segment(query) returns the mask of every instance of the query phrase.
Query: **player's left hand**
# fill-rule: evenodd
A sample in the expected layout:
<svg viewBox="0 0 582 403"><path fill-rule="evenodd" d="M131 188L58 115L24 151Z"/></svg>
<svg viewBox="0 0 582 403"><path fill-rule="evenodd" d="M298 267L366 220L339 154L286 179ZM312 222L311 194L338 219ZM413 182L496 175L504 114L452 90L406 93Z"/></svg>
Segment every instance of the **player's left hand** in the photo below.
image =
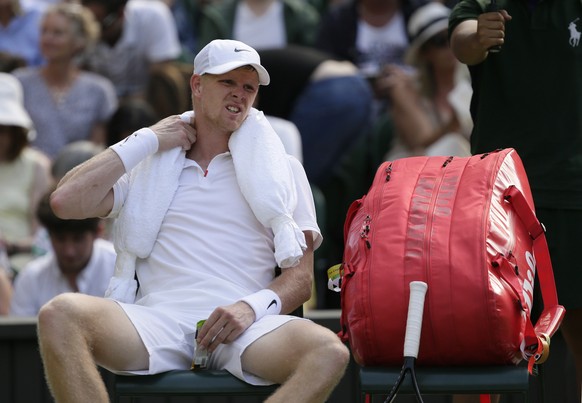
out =
<svg viewBox="0 0 582 403"><path fill-rule="evenodd" d="M222 343L230 343L237 339L255 320L255 314L252 308L245 302L239 301L230 305L216 308L208 318L198 333L197 339L197 343L212 352Z"/></svg>

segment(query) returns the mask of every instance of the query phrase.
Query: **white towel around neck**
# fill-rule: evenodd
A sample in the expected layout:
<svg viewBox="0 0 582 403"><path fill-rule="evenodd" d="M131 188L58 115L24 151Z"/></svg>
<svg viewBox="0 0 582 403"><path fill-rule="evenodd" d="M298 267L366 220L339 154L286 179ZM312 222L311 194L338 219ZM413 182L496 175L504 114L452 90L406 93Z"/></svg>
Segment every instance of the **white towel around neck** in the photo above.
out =
<svg viewBox="0 0 582 403"><path fill-rule="evenodd" d="M292 218L297 202L297 197L293 173L288 158L281 141L270 125L262 112L252 108L241 127L230 136L229 145L239 186L257 219L267 228L271 228L274 234L275 259L280 268L292 267L298 264L306 247L304 234ZM135 270L136 258L146 258L151 252L163 219L176 191L180 174L183 168L185 153L180 147L168 151L155 153L136 166L130 174L130 185L126 200L115 223L114 238L117 255L115 272L105 296L123 302L134 302L137 289ZM180 116L185 121L190 122L193 112L189 111Z"/></svg>

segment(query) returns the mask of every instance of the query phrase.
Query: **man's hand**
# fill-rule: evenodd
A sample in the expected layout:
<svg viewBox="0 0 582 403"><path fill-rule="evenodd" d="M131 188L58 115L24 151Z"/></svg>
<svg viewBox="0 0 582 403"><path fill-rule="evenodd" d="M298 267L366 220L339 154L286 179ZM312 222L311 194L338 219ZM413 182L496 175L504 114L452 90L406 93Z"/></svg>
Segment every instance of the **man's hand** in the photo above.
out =
<svg viewBox="0 0 582 403"><path fill-rule="evenodd" d="M469 65L475 65L484 61L487 57L491 47L503 45L505 37L505 23L512 19L505 9L494 12L487 12L479 15L477 20L473 19L465 20L456 26L451 36L451 49L460 62Z"/></svg>
<svg viewBox="0 0 582 403"><path fill-rule="evenodd" d="M159 144L158 151L165 151L176 147L180 147L186 151L190 149L192 145L196 140L197 131L194 127L194 117L189 124L181 120L180 116L176 115L172 115L162 120L150 127L151 130L157 135Z"/></svg>
<svg viewBox="0 0 582 403"><path fill-rule="evenodd" d="M479 15L477 26L477 41L483 50L487 50L495 46L499 46L503 45L505 37L505 22L511 20L511 17L506 10L498 10L500 11L488 12Z"/></svg>
<svg viewBox="0 0 582 403"><path fill-rule="evenodd" d="M222 343L228 344L237 339L255 320L255 314L252 308L245 302L239 301L231 305L216 308L206 321L198 333L197 339L197 343L212 352Z"/></svg>

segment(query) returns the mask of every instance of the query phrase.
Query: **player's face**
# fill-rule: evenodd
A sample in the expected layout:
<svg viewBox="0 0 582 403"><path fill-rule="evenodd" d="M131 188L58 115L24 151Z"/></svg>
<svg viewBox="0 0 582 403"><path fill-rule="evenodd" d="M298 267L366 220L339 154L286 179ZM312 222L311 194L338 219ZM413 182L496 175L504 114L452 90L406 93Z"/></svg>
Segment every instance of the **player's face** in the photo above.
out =
<svg viewBox="0 0 582 403"><path fill-rule="evenodd" d="M196 107L196 119L204 118L209 120L217 129L231 133L239 128L248 114L258 93L259 83L258 73L251 66L244 66L223 74L217 75L205 74L195 81L194 95Z"/></svg>

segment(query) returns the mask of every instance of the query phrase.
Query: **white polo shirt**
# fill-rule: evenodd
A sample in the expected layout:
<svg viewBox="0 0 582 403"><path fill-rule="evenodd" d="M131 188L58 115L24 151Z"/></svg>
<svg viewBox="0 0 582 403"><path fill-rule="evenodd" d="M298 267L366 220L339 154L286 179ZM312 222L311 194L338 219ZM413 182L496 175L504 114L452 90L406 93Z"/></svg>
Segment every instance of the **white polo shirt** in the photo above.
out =
<svg viewBox="0 0 582 403"><path fill-rule="evenodd" d="M135 304L155 307L166 312L171 316L186 314L190 317L206 318L217 306L230 304L265 287L273 280L275 266L273 233L257 220L241 192L238 185L231 154L227 152L214 157L205 173L195 161L187 159L180 177L178 189L163 221L151 255L145 259L138 259L136 268L140 286ZM310 187L302 165L294 158L289 156L295 179L298 201L293 217L301 230L312 232L316 249L321 244L322 238L316 219L315 209ZM114 207L110 216L117 216L127 192L128 178L126 174L114 187Z"/></svg>

